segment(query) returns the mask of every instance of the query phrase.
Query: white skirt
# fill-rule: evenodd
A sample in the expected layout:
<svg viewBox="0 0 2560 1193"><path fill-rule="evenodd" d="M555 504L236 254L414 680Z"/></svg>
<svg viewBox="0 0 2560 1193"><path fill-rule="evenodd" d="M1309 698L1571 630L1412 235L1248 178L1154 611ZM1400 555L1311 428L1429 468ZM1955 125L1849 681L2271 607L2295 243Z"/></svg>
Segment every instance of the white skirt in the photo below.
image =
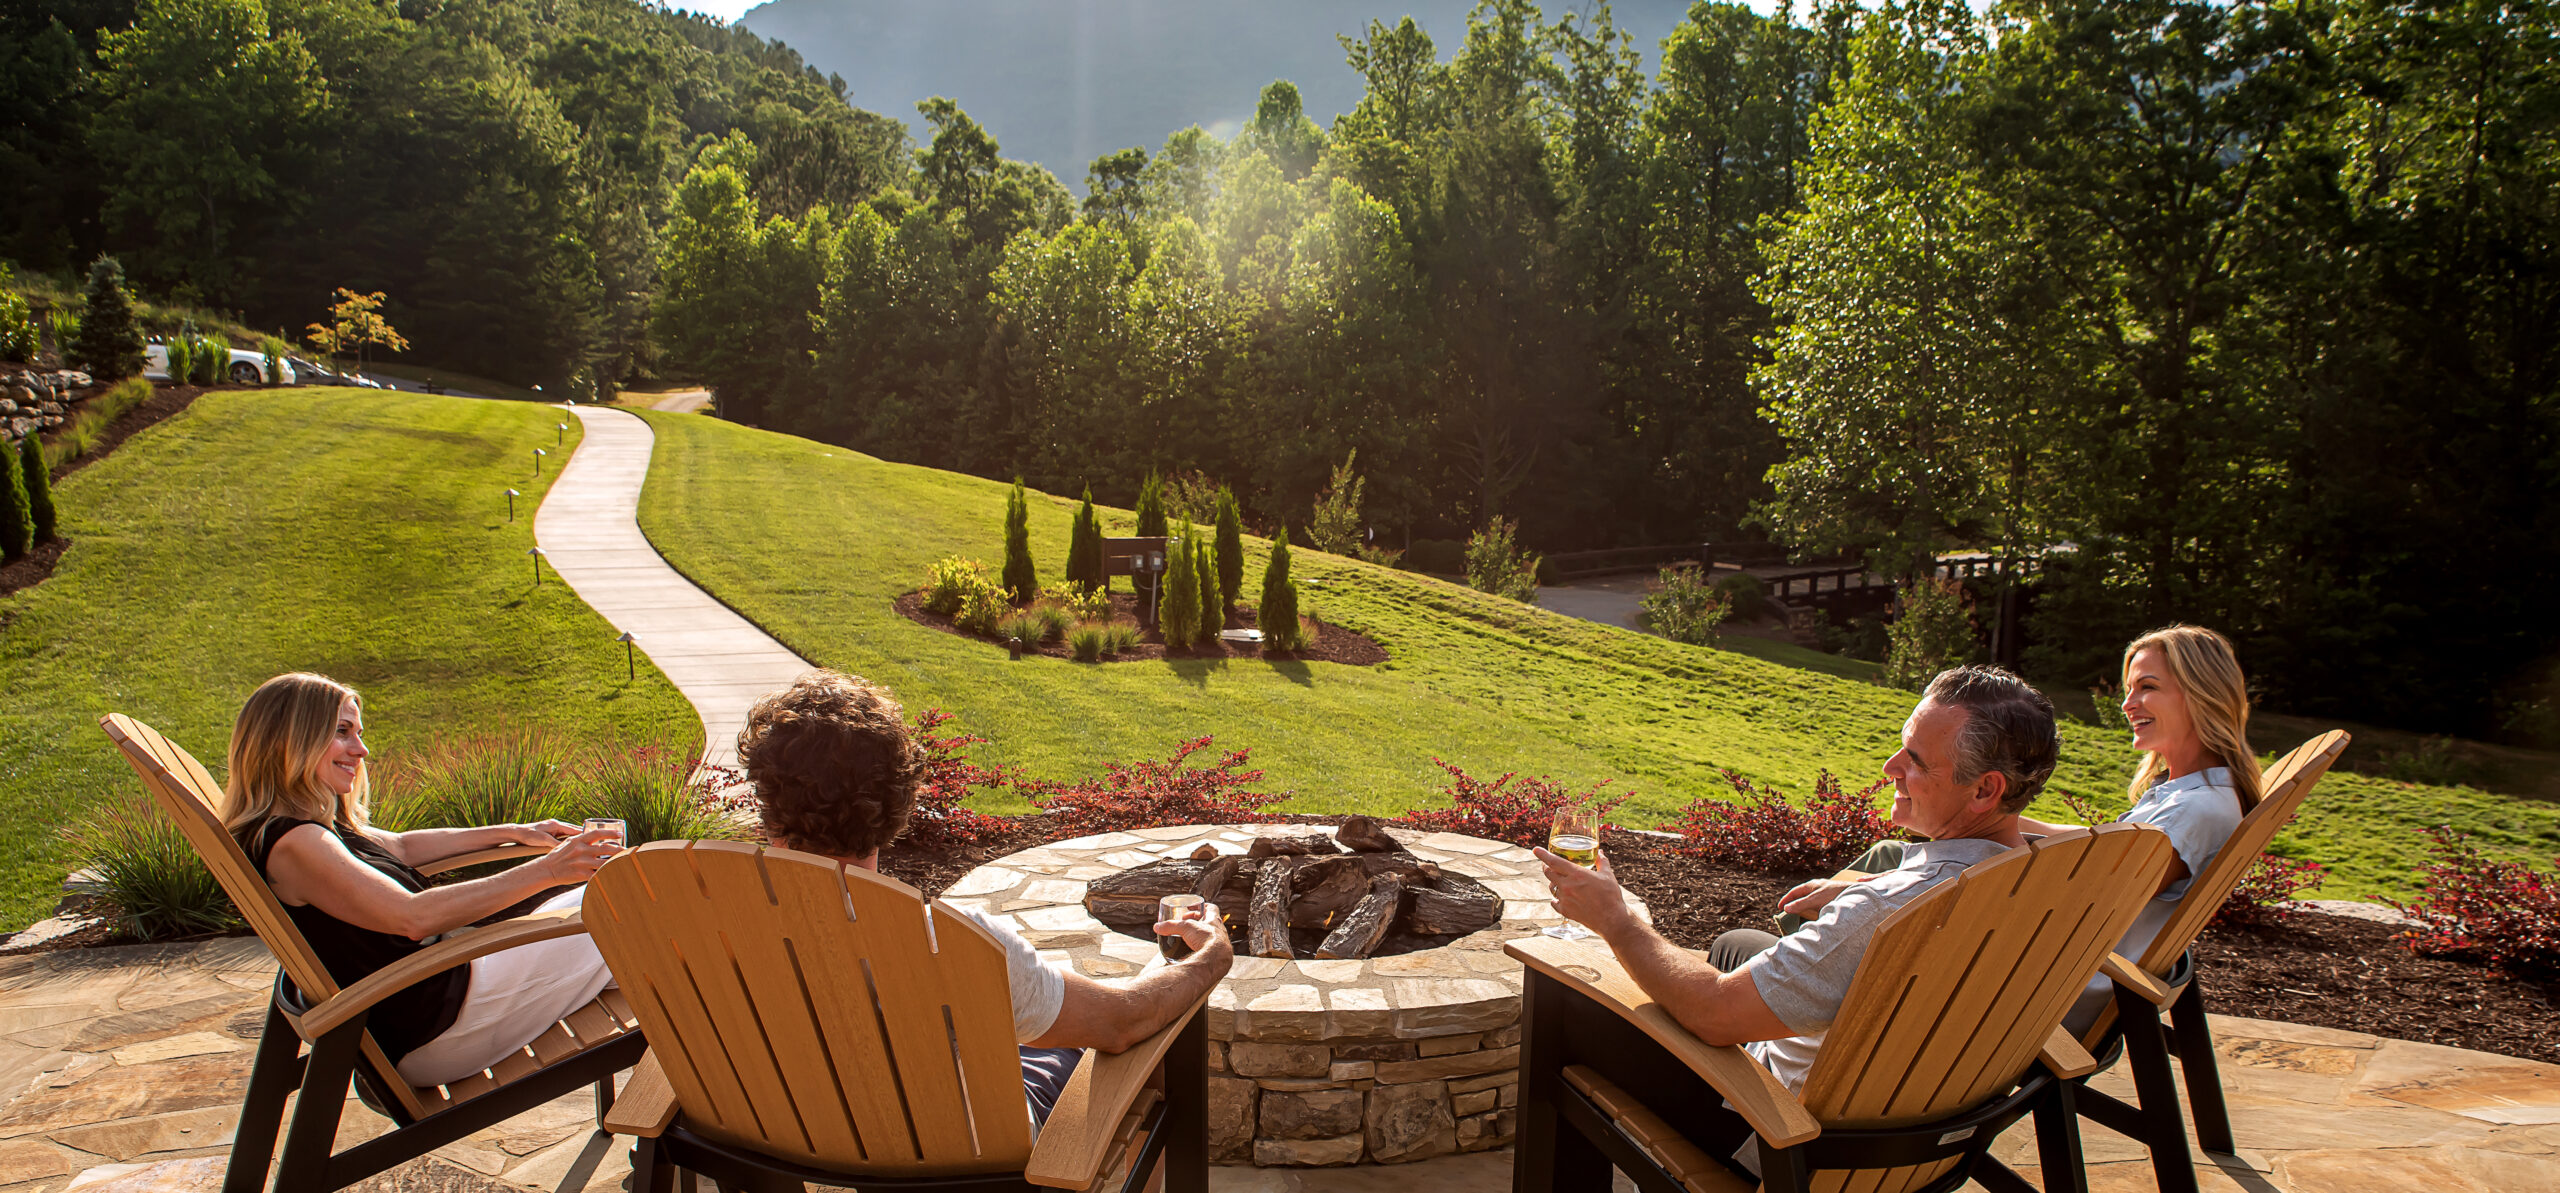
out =
<svg viewBox="0 0 2560 1193"><path fill-rule="evenodd" d="M614 982L592 939L583 933L509 948L471 961L466 998L453 1024L443 1033L414 1050L395 1066L401 1077L415 1086L445 1085L481 1072L521 1049ZM547 911L581 906L586 889L583 885L545 900L539 909Z"/></svg>

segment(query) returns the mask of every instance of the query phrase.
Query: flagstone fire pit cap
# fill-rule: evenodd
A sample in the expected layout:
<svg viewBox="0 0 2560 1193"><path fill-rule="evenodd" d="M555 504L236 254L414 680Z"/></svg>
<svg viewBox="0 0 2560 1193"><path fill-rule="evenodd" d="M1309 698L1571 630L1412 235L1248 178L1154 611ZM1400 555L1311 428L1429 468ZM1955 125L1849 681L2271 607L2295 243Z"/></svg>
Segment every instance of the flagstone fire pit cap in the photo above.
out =
<svg viewBox="0 0 2560 1193"><path fill-rule="evenodd" d="M1476 837L1389 827L1389 832L1413 854L1481 882L1505 900L1499 924L1434 948L1368 959L1320 960L1240 956L1208 1003L1212 1038L1275 1041L1426 1038L1496 1030L1519 1021L1523 967L1501 951L1503 943L1559 922L1542 869L1525 847ZM1019 929L1045 960L1099 979L1125 977L1164 963L1157 945L1115 931L1090 915L1083 904L1088 881L1170 858L1186 857L1204 842L1224 853L1243 854L1257 835L1298 836L1329 830L1317 824L1169 826L1081 837L1023 850L980 865L947 890L942 899L955 907L980 910ZM1629 906L1649 922L1649 910L1630 893Z"/></svg>

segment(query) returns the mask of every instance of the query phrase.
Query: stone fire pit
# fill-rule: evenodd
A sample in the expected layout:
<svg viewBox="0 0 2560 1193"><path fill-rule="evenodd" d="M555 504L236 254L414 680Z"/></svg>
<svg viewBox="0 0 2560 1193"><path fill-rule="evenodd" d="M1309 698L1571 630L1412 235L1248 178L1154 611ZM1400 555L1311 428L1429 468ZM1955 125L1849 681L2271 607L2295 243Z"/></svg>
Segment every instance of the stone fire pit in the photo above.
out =
<svg viewBox="0 0 2560 1193"><path fill-rule="evenodd" d="M1405 850L1448 871L1477 880L1504 900L1499 923L1437 947L1366 959L1292 960L1241 955L1209 1003L1212 1159L1270 1166L1405 1162L1510 1143L1517 1099L1521 966L1501 952L1502 943L1556 922L1548 888L1528 849L1470 836L1389 829ZM1311 825L1213 825L1167 827L1083 837L1019 852L981 865L945 892L945 901L1010 919L1048 959L1097 978L1126 977L1162 960L1155 943L1116 931L1091 915L1083 904L1089 881L1191 854L1204 843L1224 854L1244 855L1258 836L1297 837L1328 830Z"/></svg>

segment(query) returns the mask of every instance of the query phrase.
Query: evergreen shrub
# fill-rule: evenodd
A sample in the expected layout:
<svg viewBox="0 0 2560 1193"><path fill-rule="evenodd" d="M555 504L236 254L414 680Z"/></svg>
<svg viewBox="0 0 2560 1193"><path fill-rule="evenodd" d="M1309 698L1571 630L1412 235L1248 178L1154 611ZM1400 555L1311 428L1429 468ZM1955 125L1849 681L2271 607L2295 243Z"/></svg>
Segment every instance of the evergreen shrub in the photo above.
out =
<svg viewBox="0 0 2560 1193"><path fill-rule="evenodd" d="M1164 592L1158 615L1158 628L1168 649L1177 650L1190 646L1197 640L1203 618L1198 568L1193 560L1196 535L1187 533L1171 549L1164 578Z"/></svg>
<svg viewBox="0 0 2560 1193"><path fill-rule="evenodd" d="M1196 641L1203 646L1213 644L1224 627L1224 611L1220 601L1221 588L1214 547L1194 528L1191 533L1195 539L1190 552L1195 571L1195 586L1199 594L1200 615Z"/></svg>
<svg viewBox="0 0 2560 1193"><path fill-rule="evenodd" d="M946 616L957 616L971 592L988 581L983 564L964 557L950 556L930 565L924 607L927 611Z"/></svg>
<svg viewBox="0 0 2560 1193"><path fill-rule="evenodd" d="M981 573L975 577L954 617L955 623L963 632L1000 637L999 624L1015 614L1003 586Z"/></svg>
<svg viewBox="0 0 2560 1193"><path fill-rule="evenodd" d="M1729 619L1740 622L1754 621L1772 612L1772 606L1767 597L1764 584L1758 577L1748 573L1737 572L1714 581L1714 588L1724 595L1729 607Z"/></svg>
<svg viewBox="0 0 2560 1193"><path fill-rule="evenodd" d="M24 556L33 544L34 532L28 496L22 481L21 453L14 451L0 451L0 559L15 560Z"/></svg>
<svg viewBox="0 0 2560 1193"><path fill-rule="evenodd" d="M32 529L31 544L53 541L57 536L56 511L50 491L50 481L43 448L38 436L31 433L20 440L19 449L20 472Z"/></svg>
<svg viewBox="0 0 2560 1193"><path fill-rule="evenodd" d="M192 367L190 378L194 385L209 387L223 383L227 378L229 359L229 347L227 341L219 337L202 337L195 342L191 355Z"/></svg>
<svg viewBox="0 0 2560 1193"><path fill-rule="evenodd" d="M1142 484L1135 509L1137 537L1158 537L1168 535L1162 480L1152 469Z"/></svg>
<svg viewBox="0 0 2560 1193"><path fill-rule="evenodd" d="M1464 543L1446 539L1418 539L1413 541L1400 562L1402 567L1413 571L1446 575L1463 574L1466 566L1466 548Z"/></svg>
<svg viewBox="0 0 2560 1193"><path fill-rule="evenodd" d="M187 336L174 336L169 339L164 347L165 370L168 382L173 385L184 385L192 371L192 340Z"/></svg>
<svg viewBox="0 0 2560 1193"><path fill-rule="evenodd" d="M1218 492L1216 506L1216 562L1221 617L1231 617L1242 595L1244 556L1240 504L1230 488L1222 486Z"/></svg>
<svg viewBox="0 0 2560 1193"><path fill-rule="evenodd" d="M1016 603L1027 603L1033 599L1039 586L1029 542L1027 494L1023 481L1017 476L1008 497L1004 536L1005 548L1002 582Z"/></svg>
<svg viewBox="0 0 2560 1193"><path fill-rule="evenodd" d="M1106 588L1100 528L1089 487L1087 487L1073 521L1065 574L1068 583L1099 592Z"/></svg>
<svg viewBox="0 0 2560 1193"><path fill-rule="evenodd" d="M1658 590L1643 597L1640 603L1646 625L1657 635L1693 645L1710 645L1715 641L1717 626L1727 618L1730 608L1726 595L1706 582L1701 567L1660 568Z"/></svg>
<svg viewBox="0 0 2560 1193"><path fill-rule="evenodd" d="M1256 621L1267 650L1285 652L1297 650L1304 645L1305 638L1299 615L1298 588L1290 576L1289 535L1284 526L1275 539L1264 577Z"/></svg>
<svg viewBox="0 0 2560 1193"><path fill-rule="evenodd" d="M91 266L71 355L99 382L108 383L137 375L142 371L144 346L132 299L124 287L122 268L115 258L102 255Z"/></svg>

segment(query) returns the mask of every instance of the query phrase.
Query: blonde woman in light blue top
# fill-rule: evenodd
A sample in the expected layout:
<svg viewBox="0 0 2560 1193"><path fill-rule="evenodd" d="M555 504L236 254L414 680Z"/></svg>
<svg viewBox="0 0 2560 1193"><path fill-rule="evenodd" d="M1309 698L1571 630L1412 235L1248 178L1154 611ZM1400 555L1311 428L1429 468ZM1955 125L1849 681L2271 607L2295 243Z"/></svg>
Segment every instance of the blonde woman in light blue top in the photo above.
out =
<svg viewBox="0 0 2560 1193"><path fill-rule="evenodd" d="M2176 853L2157 893L2137 917L2115 951L2137 961L2163 927L2197 874L2206 869L2262 794L2261 770L2245 739L2249 708L2244 678L2228 639L2206 628L2174 625L2137 638L2124 653L2122 709L2133 731L2133 744L2145 753L2129 790L2135 804L2120 821L2153 825L2171 836ZM2111 996L2112 982L2103 977L2094 979L2065 1021L2076 1033L2091 1023ZM2046 834L2076 827L2021 819L2022 831Z"/></svg>

